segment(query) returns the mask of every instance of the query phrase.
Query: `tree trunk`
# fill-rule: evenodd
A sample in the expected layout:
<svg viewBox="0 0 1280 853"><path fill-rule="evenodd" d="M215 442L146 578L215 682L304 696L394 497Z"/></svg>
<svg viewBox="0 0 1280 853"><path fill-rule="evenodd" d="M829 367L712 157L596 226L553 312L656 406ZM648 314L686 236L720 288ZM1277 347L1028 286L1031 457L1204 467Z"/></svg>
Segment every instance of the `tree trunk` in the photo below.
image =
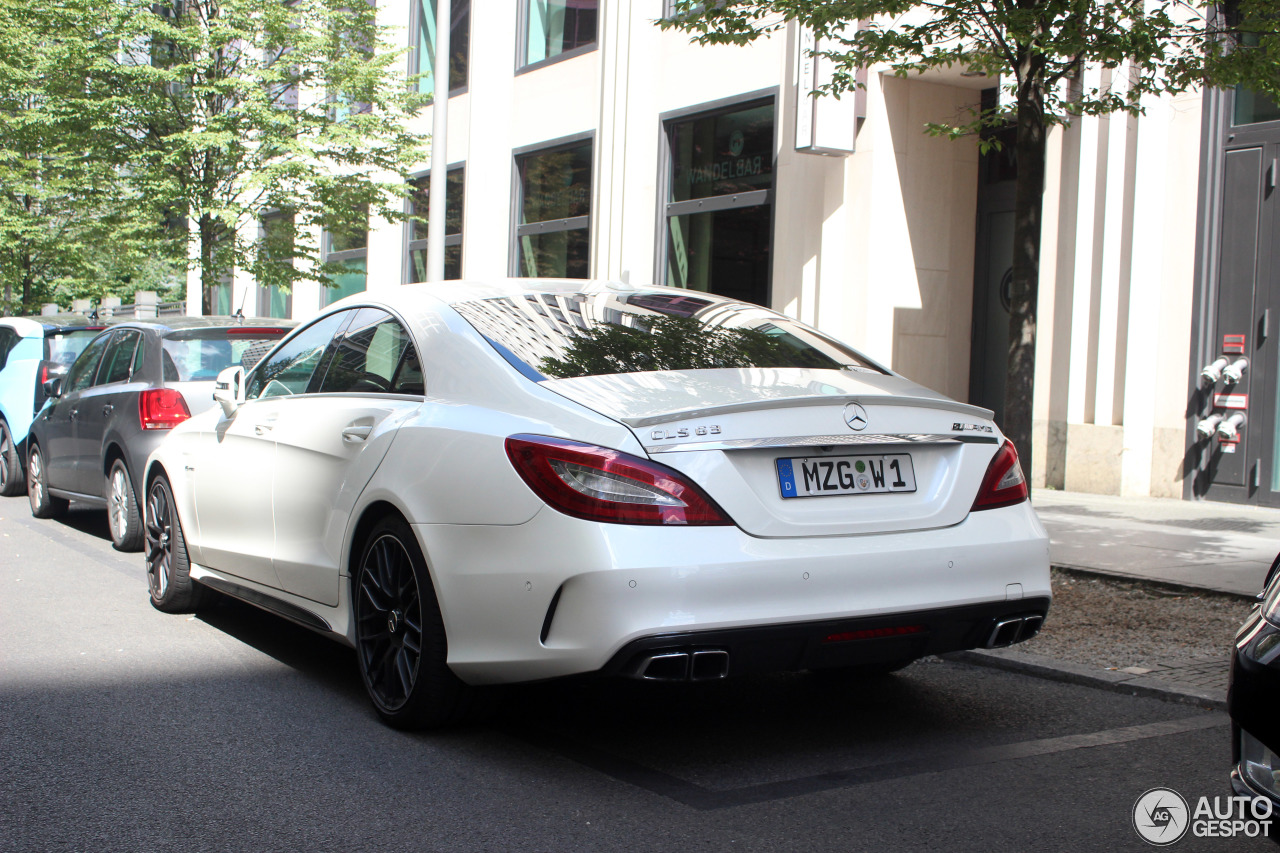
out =
<svg viewBox="0 0 1280 853"><path fill-rule="evenodd" d="M1029 483L1032 467L1032 429L1036 331L1043 197L1046 163L1046 134L1043 85L1036 58L1028 52L1024 56L1020 77L1016 126L1017 174L1007 379L1004 404L1004 431L1016 449Z"/></svg>
<svg viewBox="0 0 1280 853"><path fill-rule="evenodd" d="M213 316L213 299L214 289L219 279L215 263L216 224L212 216L206 213L202 215L199 221L201 301L201 315Z"/></svg>

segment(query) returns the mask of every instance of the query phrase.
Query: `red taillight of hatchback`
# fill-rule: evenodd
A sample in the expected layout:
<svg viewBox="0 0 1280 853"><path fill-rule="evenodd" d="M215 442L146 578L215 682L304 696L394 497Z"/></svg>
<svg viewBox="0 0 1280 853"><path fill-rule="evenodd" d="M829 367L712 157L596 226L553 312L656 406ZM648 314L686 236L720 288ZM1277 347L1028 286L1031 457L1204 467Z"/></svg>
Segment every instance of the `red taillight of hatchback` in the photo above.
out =
<svg viewBox="0 0 1280 853"><path fill-rule="evenodd" d="M170 429L191 417L191 413L180 392L170 388L153 388L142 391L139 397L139 415L141 427L145 430Z"/></svg>
<svg viewBox="0 0 1280 853"><path fill-rule="evenodd" d="M568 515L589 520L615 523L653 525L729 525L733 522L695 485L682 475L666 467L620 451L562 439L530 435L516 435L506 439L506 451L518 474L545 503Z"/></svg>
<svg viewBox="0 0 1280 853"><path fill-rule="evenodd" d="M1013 444L1006 440L994 456L988 467L972 509L974 511L1010 506L1028 499L1029 490Z"/></svg>

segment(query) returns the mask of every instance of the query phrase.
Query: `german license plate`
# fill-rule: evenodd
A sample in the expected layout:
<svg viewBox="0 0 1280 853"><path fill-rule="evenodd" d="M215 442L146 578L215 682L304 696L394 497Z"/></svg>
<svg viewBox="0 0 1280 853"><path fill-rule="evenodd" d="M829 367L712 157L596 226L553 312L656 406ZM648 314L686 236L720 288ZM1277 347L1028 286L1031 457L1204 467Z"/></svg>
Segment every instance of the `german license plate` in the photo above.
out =
<svg viewBox="0 0 1280 853"><path fill-rule="evenodd" d="M782 498L885 493L890 492L915 492L916 484L910 454L893 454L806 458L782 458L775 460Z"/></svg>

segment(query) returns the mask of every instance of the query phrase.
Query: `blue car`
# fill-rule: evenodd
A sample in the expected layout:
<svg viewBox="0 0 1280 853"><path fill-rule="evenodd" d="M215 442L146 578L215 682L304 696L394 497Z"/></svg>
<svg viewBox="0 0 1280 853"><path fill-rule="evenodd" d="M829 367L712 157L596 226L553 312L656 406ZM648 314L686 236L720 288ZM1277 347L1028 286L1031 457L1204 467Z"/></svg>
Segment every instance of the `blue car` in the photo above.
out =
<svg viewBox="0 0 1280 853"><path fill-rule="evenodd" d="M34 317L0 317L0 495L14 496L25 492L24 464L27 438L31 422L47 401L42 384L48 379L64 374L85 347L109 323L90 319L77 313Z"/></svg>

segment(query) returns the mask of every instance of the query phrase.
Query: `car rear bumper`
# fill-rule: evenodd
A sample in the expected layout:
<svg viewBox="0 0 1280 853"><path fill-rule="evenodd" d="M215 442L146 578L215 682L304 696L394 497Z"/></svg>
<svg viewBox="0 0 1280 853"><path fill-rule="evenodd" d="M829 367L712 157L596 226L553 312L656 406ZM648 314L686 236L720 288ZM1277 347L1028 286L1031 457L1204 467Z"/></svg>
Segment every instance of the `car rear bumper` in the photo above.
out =
<svg viewBox="0 0 1280 853"><path fill-rule="evenodd" d="M521 526L414 525L435 582L449 639L449 664L460 677L473 684L525 681L591 672L626 672L636 656L668 648L737 648L730 658L730 672L846 665L983 646L999 616L1044 613L1050 599L1047 536L1027 503L972 514L961 524L939 529L880 535L763 539L749 536L736 527L651 527L589 523L545 509ZM896 627L921 628L892 638L857 635L859 631ZM855 634L859 639L824 642L830 634Z"/></svg>

